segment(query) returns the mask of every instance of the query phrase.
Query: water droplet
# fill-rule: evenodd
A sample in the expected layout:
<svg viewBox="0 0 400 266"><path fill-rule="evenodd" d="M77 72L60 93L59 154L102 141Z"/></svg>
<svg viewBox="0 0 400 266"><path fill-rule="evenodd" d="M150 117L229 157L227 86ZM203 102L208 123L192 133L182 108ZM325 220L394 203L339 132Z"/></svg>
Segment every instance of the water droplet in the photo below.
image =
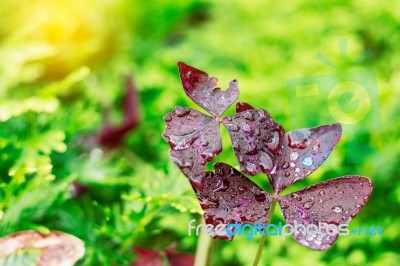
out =
<svg viewBox="0 0 400 266"><path fill-rule="evenodd" d="M244 186L239 186L238 189L239 193L243 193L247 191L247 188Z"/></svg>
<svg viewBox="0 0 400 266"><path fill-rule="evenodd" d="M297 167L295 170L296 173L299 173L300 172L300 168Z"/></svg>
<svg viewBox="0 0 400 266"><path fill-rule="evenodd" d="M272 134L271 140L270 141L267 145L268 148L272 150L275 150L277 147L279 143L279 133L276 131L275 130Z"/></svg>
<svg viewBox="0 0 400 266"><path fill-rule="evenodd" d="M321 203L323 202L323 199L321 199L317 200Z"/></svg>
<svg viewBox="0 0 400 266"><path fill-rule="evenodd" d="M359 204L356 205L357 208L361 208L363 206Z"/></svg>
<svg viewBox="0 0 400 266"><path fill-rule="evenodd" d="M303 206L304 206L305 209L310 209L315 202L309 201L307 202L305 202Z"/></svg>
<svg viewBox="0 0 400 266"><path fill-rule="evenodd" d="M270 173L270 175L274 175L275 174L277 169L277 165L275 164L273 167L273 168Z"/></svg>
<svg viewBox="0 0 400 266"><path fill-rule="evenodd" d="M251 163L247 163L246 165L246 169L249 173L254 174L258 173L257 172L257 168L255 164Z"/></svg>
<svg viewBox="0 0 400 266"><path fill-rule="evenodd" d="M242 214L242 211L240 210L238 210L235 214L234 216L237 218L240 218Z"/></svg>
<svg viewBox="0 0 400 266"><path fill-rule="evenodd" d="M290 172L288 171L285 172L285 177L289 177L290 176Z"/></svg>
<svg viewBox="0 0 400 266"><path fill-rule="evenodd" d="M359 198L355 195L354 194L353 199L357 200Z"/></svg>
<svg viewBox="0 0 400 266"><path fill-rule="evenodd" d="M307 236L306 235L306 240L309 241L310 241L314 240L314 236L309 236L311 235Z"/></svg>
<svg viewBox="0 0 400 266"><path fill-rule="evenodd" d="M255 186L253 186L250 191L254 194L256 195L260 192L258 188Z"/></svg>
<svg viewBox="0 0 400 266"><path fill-rule="evenodd" d="M167 114L164 118L165 123L166 122L170 122L172 119L171 114Z"/></svg>
<svg viewBox="0 0 400 266"><path fill-rule="evenodd" d="M279 202L281 209L285 209L289 208L289 206L285 200L284 202L280 203Z"/></svg>
<svg viewBox="0 0 400 266"><path fill-rule="evenodd" d="M245 124L245 126L244 124L242 128L244 132L251 132L251 126L248 124Z"/></svg>
<svg viewBox="0 0 400 266"><path fill-rule="evenodd" d="M290 159L293 161L297 159L299 155L297 152L292 152L290 155Z"/></svg>
<svg viewBox="0 0 400 266"><path fill-rule="evenodd" d="M269 170L273 167L273 163L271 158L270 157L267 153L262 152L261 154L260 152L260 166L265 170Z"/></svg>
<svg viewBox="0 0 400 266"><path fill-rule="evenodd" d="M319 143L315 145L314 145L312 149L313 149L314 152L318 151L320 148L320 144Z"/></svg>
<svg viewBox="0 0 400 266"><path fill-rule="evenodd" d="M325 194L324 190L322 190L318 193L322 196L325 195Z"/></svg>
<svg viewBox="0 0 400 266"><path fill-rule="evenodd" d="M218 175L223 176L224 176L224 169L222 168L218 168L217 171Z"/></svg>
<svg viewBox="0 0 400 266"><path fill-rule="evenodd" d="M237 142L233 142L232 145L233 149L238 152L241 150L240 147L240 146Z"/></svg>
<svg viewBox="0 0 400 266"><path fill-rule="evenodd" d="M180 117L184 117L186 116L190 113L190 109L180 108L178 109L177 107L176 112L177 116Z"/></svg>
<svg viewBox="0 0 400 266"><path fill-rule="evenodd" d="M259 116L259 119L265 118L265 112L264 114L265 111L261 109L257 109L257 112Z"/></svg>
<svg viewBox="0 0 400 266"><path fill-rule="evenodd" d="M228 130L229 131L234 132L238 132L239 130L239 126L238 126L234 124L226 124L226 126Z"/></svg>
<svg viewBox="0 0 400 266"><path fill-rule="evenodd" d="M340 206L336 206L332 208L332 211L336 213L339 213L343 211L343 208Z"/></svg>
<svg viewBox="0 0 400 266"><path fill-rule="evenodd" d="M282 165L282 169L287 169L289 167L289 163L285 161Z"/></svg>
<svg viewBox="0 0 400 266"><path fill-rule="evenodd" d="M338 190L339 195L340 194L343 194L344 193L343 190Z"/></svg>
<svg viewBox="0 0 400 266"><path fill-rule="evenodd" d="M254 121L254 118L251 112L249 111L245 111L247 112L244 112L243 116L246 120L250 121Z"/></svg>
<svg viewBox="0 0 400 266"><path fill-rule="evenodd" d="M305 157L304 157L302 161L303 165L307 166L311 166L313 163L313 159L309 156Z"/></svg>
<svg viewBox="0 0 400 266"><path fill-rule="evenodd" d="M305 129L302 129L294 131L288 136L289 143L289 146L292 148L303 149L307 147L308 139L311 133L309 130Z"/></svg>
<svg viewBox="0 0 400 266"><path fill-rule="evenodd" d="M233 168L230 168L229 171L228 177L229 175L229 177L235 175L235 172Z"/></svg>
<svg viewBox="0 0 400 266"><path fill-rule="evenodd" d="M266 200L266 196L263 192L262 194L255 195L255 200L261 202Z"/></svg>
<svg viewBox="0 0 400 266"><path fill-rule="evenodd" d="M214 189L213 190L214 193L220 191L225 192L229 186L229 181L227 180L223 180L219 179L216 185L216 188Z"/></svg>
<svg viewBox="0 0 400 266"><path fill-rule="evenodd" d="M293 193L292 195L293 199L298 200L296 201L301 201L302 199L302 197L297 193Z"/></svg>

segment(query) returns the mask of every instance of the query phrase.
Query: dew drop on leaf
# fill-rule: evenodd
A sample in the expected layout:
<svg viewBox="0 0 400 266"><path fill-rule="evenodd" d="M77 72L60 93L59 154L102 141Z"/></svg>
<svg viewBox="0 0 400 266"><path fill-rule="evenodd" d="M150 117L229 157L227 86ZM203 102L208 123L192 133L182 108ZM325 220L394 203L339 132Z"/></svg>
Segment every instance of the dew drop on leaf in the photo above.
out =
<svg viewBox="0 0 400 266"><path fill-rule="evenodd" d="M292 196L293 194L293 199L298 200L296 201L301 201L302 199L302 197L297 193L293 193Z"/></svg>
<svg viewBox="0 0 400 266"><path fill-rule="evenodd" d="M239 193L243 193L247 191L247 188L243 186L239 186L238 189Z"/></svg>
<svg viewBox="0 0 400 266"><path fill-rule="evenodd" d="M344 209L340 206L334 206L332 209L333 212L337 213L341 213L343 210Z"/></svg>
<svg viewBox="0 0 400 266"><path fill-rule="evenodd" d="M266 196L263 192L262 194L255 195L255 200L261 202L265 201L266 200Z"/></svg>
<svg viewBox="0 0 400 266"><path fill-rule="evenodd" d="M309 202L305 202L303 206L304 206L305 209L310 209L315 202L311 201L307 201Z"/></svg>
<svg viewBox="0 0 400 266"><path fill-rule="evenodd" d="M304 157L302 161L302 164L306 166L311 166L313 163L313 159L309 156L305 157Z"/></svg>
<svg viewBox="0 0 400 266"><path fill-rule="evenodd" d="M290 159L293 161L297 159L299 155L297 152L292 152L290 155Z"/></svg>
<svg viewBox="0 0 400 266"><path fill-rule="evenodd" d="M289 163L285 161L282 165L282 169L286 169L289 168Z"/></svg>

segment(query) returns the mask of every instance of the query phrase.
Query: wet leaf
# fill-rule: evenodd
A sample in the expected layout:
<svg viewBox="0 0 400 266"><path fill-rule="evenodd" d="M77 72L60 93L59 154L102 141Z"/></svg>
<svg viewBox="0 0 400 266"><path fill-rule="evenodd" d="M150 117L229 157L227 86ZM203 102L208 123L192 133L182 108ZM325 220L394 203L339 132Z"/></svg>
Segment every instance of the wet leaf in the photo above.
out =
<svg viewBox="0 0 400 266"><path fill-rule="evenodd" d="M260 222L265 224L272 200L272 197L261 189L254 183L231 166L223 163L218 163L214 165L215 172L207 172L207 176L204 180L204 189L194 188L197 197L204 212L205 223L214 225L214 229L218 224L243 223L255 223ZM210 232L214 238L227 239L233 239L224 231L222 235L215 231Z"/></svg>
<svg viewBox="0 0 400 266"><path fill-rule="evenodd" d="M317 169L324 162L338 142L342 132L340 124L336 123L335 124L325 125L312 128L308 128L291 131L286 134L283 139L281 154L276 161L276 171L272 172L269 176L270 181L273 187L274 191L279 192L294 183L301 180L309 175Z"/></svg>
<svg viewBox="0 0 400 266"><path fill-rule="evenodd" d="M234 151L243 172L248 174L255 175L261 172L269 174L273 171L276 163L276 156L280 153L282 139L284 135L284 130L279 124L274 121L268 112L262 109L255 109L246 103L238 103L236 106L236 114L223 119L223 123L229 133Z"/></svg>
<svg viewBox="0 0 400 266"><path fill-rule="evenodd" d="M28 251L40 251L40 257L36 264L35 261L29 265L45 266L73 266L79 259L83 257L85 250L84 243L79 239L74 236L64 233L56 231L51 232L49 235L43 235L34 231L23 231L5 237L0 240L0 260L9 256L17 252Z"/></svg>
<svg viewBox="0 0 400 266"><path fill-rule="evenodd" d="M229 88L223 91L217 85L217 78L211 77L206 73L182 62L178 62L178 67L183 87L187 95L195 102L216 117L220 117L231 104L236 101L239 95L239 91L236 80L232 80L229 85Z"/></svg>
<svg viewBox="0 0 400 266"><path fill-rule="evenodd" d="M299 191L277 198L280 205L287 224L294 226L296 222L305 226L312 224L317 226L322 223L338 226L340 224L347 224L357 215L360 210L368 201L373 187L371 180L361 176L345 176L316 184ZM311 249L318 250L324 250L332 246L338 236L338 232L333 231L329 234L314 233L308 234L303 230L299 228L293 235L296 241L302 245Z"/></svg>
<svg viewBox="0 0 400 266"><path fill-rule="evenodd" d="M314 224L320 222L337 224L339 219L345 223L350 221L367 201L372 189L372 184L367 178L356 176L345 177L321 183L281 198L277 194L292 184L301 180L312 173L324 162L340 139L342 131L340 123L296 130L286 133L282 126L276 122L266 110L254 108L246 102L236 104L236 114L221 120L229 133L234 151L243 172L254 175L261 172L267 174L285 217L288 223ZM193 100L216 117L216 119L190 109L178 107L164 118L167 123L167 128L163 136L171 145L170 155L173 160L188 177L191 182L204 213L206 223L215 226L210 233L214 238L233 239L224 231L218 232L214 229L218 224L267 222L272 197L229 165L218 163L214 166L216 172L205 172L205 164L221 151L221 142L218 125L221 121L220 116L237 98L238 92L236 81L232 82L230 88L223 92L216 86L217 80L209 77L207 73L180 62L178 64L183 86L187 95ZM298 242L312 249L325 249L331 246L337 238L337 234L326 236L319 235L311 237L297 231L295 237ZM207 147L208 153L204 154L204 148L199 150L198 147ZM329 193L326 199L323 188ZM357 194L349 195L352 191Z"/></svg>
<svg viewBox="0 0 400 266"><path fill-rule="evenodd" d="M219 130L219 123L212 117L203 114L195 110L178 106L170 113L163 118L167 123L167 127L163 135L165 139L169 142L171 148L170 153L170 157L195 186L200 187L205 176L205 164L221 152L222 146Z"/></svg>

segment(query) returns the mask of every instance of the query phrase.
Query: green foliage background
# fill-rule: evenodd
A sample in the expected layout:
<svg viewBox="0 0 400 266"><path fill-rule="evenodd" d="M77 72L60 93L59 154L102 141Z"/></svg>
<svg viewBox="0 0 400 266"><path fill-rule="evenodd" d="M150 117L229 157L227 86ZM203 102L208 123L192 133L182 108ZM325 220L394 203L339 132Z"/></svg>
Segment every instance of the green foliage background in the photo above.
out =
<svg viewBox="0 0 400 266"><path fill-rule="evenodd" d="M337 43L339 39L348 39L347 60L353 62L369 50L372 55L354 69L372 69L376 74L380 107L371 111L379 113L380 121L375 130L356 136L364 125L360 124L347 133L323 168L287 191L292 191L313 183L348 174L359 174L371 177L376 184L370 201L352 223L350 227L376 225L384 228L382 236L342 236L331 249L323 252L311 251L299 245L292 239L269 238L263 252L261 265L400 265L400 227L399 209L400 197L399 106L400 88L400 1L310 1L302 0L280 1L200 1L164 0L78 1L17 0L0 2L0 236L27 229L65 231L83 239L86 245L86 255L79 265L128 265L136 256L131 249L135 245L163 250L169 243L177 241L180 251L195 253L198 238L187 236L187 222L193 218L200 219L201 210L187 180L169 160L167 143L160 137L165 126L162 117L176 105L198 108L183 94L175 62L183 61L218 77L222 88L233 78L238 78L241 91L240 100L269 110L276 120L290 130L291 121L300 121L306 127L333 122L322 119L328 108L324 105L305 108L295 118L290 115L294 107L289 105L286 84L287 79L336 73L334 69L314 59L316 52L321 51L335 64L340 65L341 57ZM140 95L141 124L127 138L123 147L110 153L94 145L95 137L102 125L104 106L112 106L113 121L118 122L121 116L120 99L123 93L123 76L132 73ZM212 256L212 265L251 265L257 249L259 237L250 241L237 237L233 242L217 241ZM347 144L355 141L374 148L370 152L357 154L361 163L347 163ZM232 151L227 133L222 131L224 150L218 159L238 167ZM90 186L89 192L77 196L73 194L73 181ZM266 190L269 186L264 175L251 178ZM278 208L272 222L283 221Z"/></svg>

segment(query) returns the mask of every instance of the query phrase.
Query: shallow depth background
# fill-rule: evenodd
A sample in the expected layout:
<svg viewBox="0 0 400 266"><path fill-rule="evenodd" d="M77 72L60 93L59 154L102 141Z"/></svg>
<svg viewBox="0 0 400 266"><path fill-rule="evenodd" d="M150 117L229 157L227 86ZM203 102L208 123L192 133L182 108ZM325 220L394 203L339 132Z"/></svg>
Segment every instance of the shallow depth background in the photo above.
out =
<svg viewBox="0 0 400 266"><path fill-rule="evenodd" d="M59 230L73 234L85 241L87 253L79 265L126 265L138 256L131 250L133 246L148 247L161 250L172 242L177 242L179 251L195 253L198 238L187 236L187 224L193 217L200 221L200 208L187 180L168 159L168 145L161 137L165 124L162 117L177 105L196 107L184 94L177 71L176 61L183 61L218 77L221 87L225 88L231 79L238 78L241 91L240 100L268 110L287 130L330 123L342 119L350 119L352 124L346 125L344 137L325 164L311 176L286 191L292 191L314 183L347 174L360 174L371 177L375 184L371 199L350 226L371 225L383 227L384 236L355 236L341 237L332 248L324 252L311 251L299 245L292 239L268 238L262 257L262 265L396 265L400 263L399 245L400 161L399 143L400 51L400 2L394 1L288 1L182 1L178 0L132 1L40 1L17 0L0 2L0 236L24 229ZM121 120L122 108L120 101L124 91L124 75L133 75L140 97L141 120L138 128L132 130L121 147L112 151L107 151L97 146L95 140L104 120L104 107L111 109L111 122L116 123ZM259 237L247 242L244 237L237 237L233 242L217 241L213 253L213 265L250 265L256 253ZM311 80L325 88L325 92L303 101L290 85L295 77L300 85L309 81L311 76L317 76ZM227 132L222 129L224 151L217 159L238 167ZM341 95L333 112L329 93L340 82L349 82L350 93ZM265 189L270 189L265 175L251 178ZM369 88L366 96L352 94L351 86ZM366 116L353 113L368 102ZM77 184L85 185L90 190L77 194ZM273 218L273 222L283 221L279 208ZM315 58L318 51L325 55L325 64ZM347 39L346 55L340 52L339 40L343 46ZM326 77L334 86L327 85Z"/></svg>

